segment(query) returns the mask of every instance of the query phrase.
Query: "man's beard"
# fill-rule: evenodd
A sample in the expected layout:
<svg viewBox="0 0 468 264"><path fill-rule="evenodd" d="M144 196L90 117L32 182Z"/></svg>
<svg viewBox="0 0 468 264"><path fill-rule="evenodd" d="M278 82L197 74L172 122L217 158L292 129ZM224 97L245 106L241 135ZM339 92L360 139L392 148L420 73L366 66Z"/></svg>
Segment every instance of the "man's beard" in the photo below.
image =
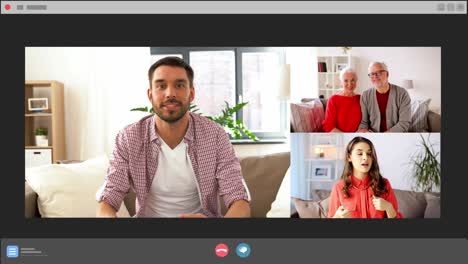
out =
<svg viewBox="0 0 468 264"><path fill-rule="evenodd" d="M185 104L177 100L173 99L168 99L170 100L165 101L158 106L160 107L155 107L153 104L153 109L156 115L161 119L166 122L170 123L174 123L181 119L189 109L189 103ZM165 114L163 108L164 104L168 104L166 103L176 103L180 106L179 110L166 111L169 112Z"/></svg>

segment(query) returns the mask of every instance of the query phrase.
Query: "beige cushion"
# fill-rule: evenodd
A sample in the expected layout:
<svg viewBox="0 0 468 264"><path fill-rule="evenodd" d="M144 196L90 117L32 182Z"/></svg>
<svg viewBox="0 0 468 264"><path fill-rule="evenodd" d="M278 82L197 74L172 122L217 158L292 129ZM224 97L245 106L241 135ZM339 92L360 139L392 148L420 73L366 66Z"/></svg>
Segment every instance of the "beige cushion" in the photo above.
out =
<svg viewBox="0 0 468 264"><path fill-rule="evenodd" d="M441 118L440 114L434 113L436 112L429 111L428 116L428 130L431 132L440 132L441 130Z"/></svg>
<svg viewBox="0 0 468 264"><path fill-rule="evenodd" d="M409 130L409 132L427 132L429 128L428 125L428 118L429 106L431 99L419 100L421 99L414 99L416 100L412 100L411 105L411 122Z"/></svg>
<svg viewBox="0 0 468 264"><path fill-rule="evenodd" d="M398 204L398 209L402 214L404 218L440 218L440 197L435 193L430 193L406 191L394 189ZM306 201L299 199L293 198L297 210L301 218L323 218L327 217L329 208L329 196L319 202L313 201ZM324 194L330 191L323 191Z"/></svg>
<svg viewBox="0 0 468 264"><path fill-rule="evenodd" d="M296 209L300 218L327 218L328 210L327 212L328 209L323 208L323 206L321 202L313 201L307 201L297 198L292 198L293 201Z"/></svg>
<svg viewBox="0 0 468 264"><path fill-rule="evenodd" d="M424 215L424 218L440 218L440 197L430 193L426 193L425 196L427 204Z"/></svg>
<svg viewBox="0 0 468 264"><path fill-rule="evenodd" d="M95 217L98 203L95 198L95 194L104 181L108 164L108 160L105 155L79 163L69 164L54 164L31 168L26 169L26 180L30 186L38 196L37 200L39 212L42 217ZM128 211L123 205L118 213L118 217L129 217Z"/></svg>
<svg viewBox="0 0 468 264"><path fill-rule="evenodd" d="M330 198L328 197L324 199L325 200L320 201L320 206L322 209L322 218L326 218L328 217L329 207L329 202Z"/></svg>
<svg viewBox="0 0 468 264"><path fill-rule="evenodd" d="M272 202L274 201L283 179L290 164L290 152L281 152L283 153L278 153L261 156L244 157L240 159L241 168L244 179L250 191L251 197L250 207L251 206L252 217L266 217L267 212L270 211Z"/></svg>
<svg viewBox="0 0 468 264"><path fill-rule="evenodd" d="M292 198L293 202L294 202L295 208L300 218L318 218L320 213L319 212L320 210L317 202L307 201L297 198Z"/></svg>
<svg viewBox="0 0 468 264"><path fill-rule="evenodd" d="M423 218L425 213L426 205L425 197L423 192L419 192L405 191L394 189L395 194L397 198L398 206L398 210L403 216L403 218Z"/></svg>

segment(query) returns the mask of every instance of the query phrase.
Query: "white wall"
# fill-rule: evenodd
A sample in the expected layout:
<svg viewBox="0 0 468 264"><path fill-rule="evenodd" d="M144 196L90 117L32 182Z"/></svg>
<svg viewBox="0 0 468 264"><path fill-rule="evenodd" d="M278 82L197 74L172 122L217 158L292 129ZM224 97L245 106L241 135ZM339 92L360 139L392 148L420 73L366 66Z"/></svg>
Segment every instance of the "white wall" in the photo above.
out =
<svg viewBox="0 0 468 264"><path fill-rule="evenodd" d="M367 74L368 64L372 61L383 61L389 66L389 81L397 85L402 85L403 79L411 79L414 83L414 89L409 90L411 98L431 98L430 109L440 113L441 101L441 47L352 47L351 54L353 61L353 67L358 71L358 93L372 86ZM313 88L308 85L300 86L293 86L291 90L291 95L296 95L293 102L297 102L297 97L309 97L312 90L315 98L317 82L313 82ZM343 53L339 47L317 47L319 48L308 48L316 51L312 54L317 54L321 56L330 55L338 55ZM316 71L308 71L308 74L318 72ZM294 76L291 76L292 82L294 81ZM308 60L307 56L304 57Z"/></svg>
<svg viewBox="0 0 468 264"><path fill-rule="evenodd" d="M369 133L344 134L344 147L356 136L362 136L369 139L374 144L378 158L379 165L382 175L389 180L393 188L407 190L411 190L411 182L409 174L411 166L409 157L420 150L420 134L416 133ZM434 146L435 153L440 152L440 133L426 133L422 134L426 140L429 136L429 140ZM439 156L439 163L440 161L440 154Z"/></svg>
<svg viewBox="0 0 468 264"><path fill-rule="evenodd" d="M390 69L389 81L394 84L401 85L404 79L411 79L414 83L414 89L408 91L413 98L431 98L430 109L440 113L441 101L441 47L378 47L374 48L358 47L352 49L352 55L358 58L360 76L358 77L365 82L361 82L359 86L361 89L366 88L371 86L370 81L366 75L369 62L373 60L384 61Z"/></svg>
<svg viewBox="0 0 468 264"><path fill-rule="evenodd" d="M115 134L124 126L139 119L144 114L128 111L133 107L150 105L146 96L146 90L148 86L147 75L147 70L150 64L149 47L133 47L129 48L119 47L106 48L102 47L26 47L25 52L25 79L30 80L56 80L64 83L66 155L66 159L86 159L105 152L109 153L112 147ZM95 150L91 149L84 151L81 144L95 146ZM105 118L104 110L110 112L115 118Z"/></svg>
<svg viewBox="0 0 468 264"><path fill-rule="evenodd" d="M318 72L317 65L317 48L313 47L290 47L286 49L286 63L290 65L290 82L291 86L290 91L290 101L294 103L300 102L301 98L314 98L318 92L318 88L317 86L318 78L317 74L310 74Z"/></svg>

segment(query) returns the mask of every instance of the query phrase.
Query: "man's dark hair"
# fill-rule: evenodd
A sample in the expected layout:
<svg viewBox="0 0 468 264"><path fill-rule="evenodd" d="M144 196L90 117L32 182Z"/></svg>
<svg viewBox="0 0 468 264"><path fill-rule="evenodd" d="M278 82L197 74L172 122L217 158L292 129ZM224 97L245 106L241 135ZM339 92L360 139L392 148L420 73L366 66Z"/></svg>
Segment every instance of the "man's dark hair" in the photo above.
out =
<svg viewBox="0 0 468 264"><path fill-rule="evenodd" d="M149 81L150 83L150 87L152 87L152 83L153 74L156 69L161 66L168 66L184 68L187 74L189 81L190 87L193 87L194 72L190 65L187 63L182 59L178 57L172 56L168 56L170 57L165 57L157 61L149 68L148 73Z"/></svg>

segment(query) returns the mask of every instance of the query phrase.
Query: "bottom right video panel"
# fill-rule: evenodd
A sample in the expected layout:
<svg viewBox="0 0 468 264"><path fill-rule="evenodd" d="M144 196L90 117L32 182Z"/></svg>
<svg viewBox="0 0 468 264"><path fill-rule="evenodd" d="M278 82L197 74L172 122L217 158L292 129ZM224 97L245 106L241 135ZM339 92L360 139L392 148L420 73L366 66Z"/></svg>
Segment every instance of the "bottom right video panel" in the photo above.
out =
<svg viewBox="0 0 468 264"><path fill-rule="evenodd" d="M309 218L440 218L441 212L440 204L442 179L441 172L440 133L291 133L291 217Z"/></svg>

